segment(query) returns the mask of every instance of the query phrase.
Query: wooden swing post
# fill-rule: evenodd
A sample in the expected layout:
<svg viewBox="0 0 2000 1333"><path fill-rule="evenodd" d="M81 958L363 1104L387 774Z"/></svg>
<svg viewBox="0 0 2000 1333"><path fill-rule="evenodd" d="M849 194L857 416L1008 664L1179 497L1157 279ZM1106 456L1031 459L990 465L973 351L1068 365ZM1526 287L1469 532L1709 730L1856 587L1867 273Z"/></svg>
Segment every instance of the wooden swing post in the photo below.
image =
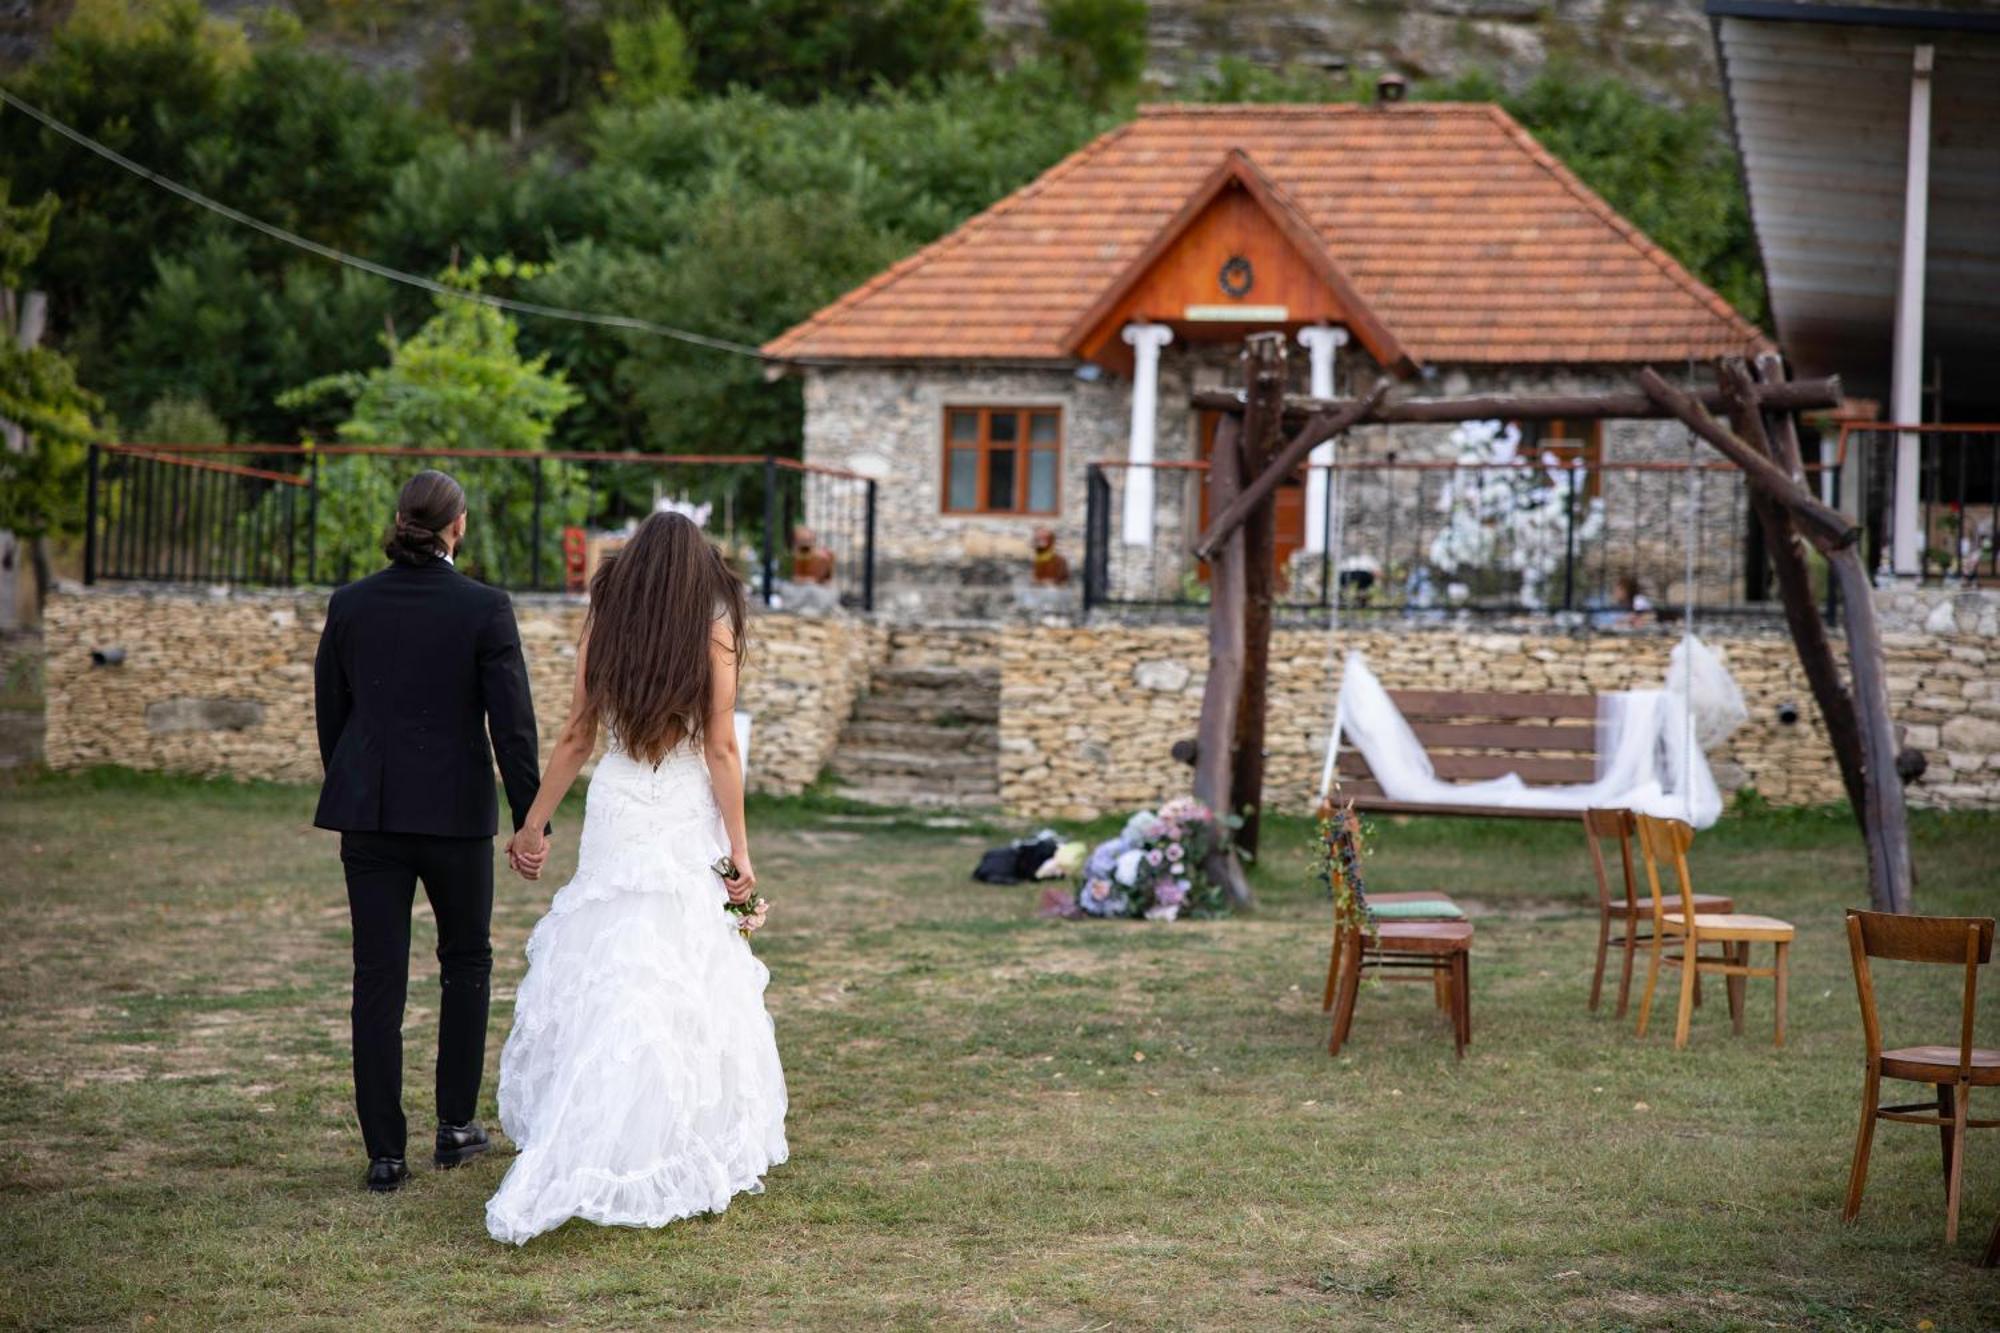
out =
<svg viewBox="0 0 2000 1333"><path fill-rule="evenodd" d="M1885 660L1869 579L1857 547L1860 531L1850 520L1817 500L1775 459L1767 437L1762 453L1712 418L1695 398L1671 386L1650 367L1640 372L1640 384L1650 398L1742 468L1752 485L1781 506L1826 559L1838 587L1844 616L1857 733L1855 737L1863 794L1859 815L1869 855L1870 897L1877 910L1901 913L1910 911L1913 876L1906 807L1896 764L1896 746L1886 684ZM1723 379L1739 402L1756 397L1758 388L1740 361L1723 361ZM1741 422L1757 436L1767 436L1760 413L1744 411Z"/></svg>
<svg viewBox="0 0 2000 1333"><path fill-rule="evenodd" d="M1752 487L1750 499L1776 579L1791 636L1828 734L1856 823L1866 836L1866 790L1862 774L1860 724L1831 648L1825 623L1812 592L1803 539L1787 508L1764 489ZM1793 480L1803 484L1805 478L1792 413L1762 411L1752 391L1755 382L1739 361L1723 364L1723 386L1732 422L1747 444L1769 455ZM1765 384L1784 382L1783 362L1774 353L1758 357L1756 377Z"/></svg>

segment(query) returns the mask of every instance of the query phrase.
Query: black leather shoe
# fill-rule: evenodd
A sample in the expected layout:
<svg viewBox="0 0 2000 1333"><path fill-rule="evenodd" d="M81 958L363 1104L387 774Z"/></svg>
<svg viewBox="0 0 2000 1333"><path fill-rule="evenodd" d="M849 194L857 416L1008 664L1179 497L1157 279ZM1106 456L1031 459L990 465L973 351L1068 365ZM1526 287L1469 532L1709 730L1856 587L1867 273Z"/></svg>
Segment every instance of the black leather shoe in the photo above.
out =
<svg viewBox="0 0 2000 1333"><path fill-rule="evenodd" d="M400 1189L409 1177L406 1161L403 1157L384 1157L372 1159L366 1177L366 1188L373 1192L392 1192Z"/></svg>
<svg viewBox="0 0 2000 1333"><path fill-rule="evenodd" d="M490 1150L491 1143L486 1131L476 1122L468 1122L462 1125L440 1124L437 1132L434 1165L440 1169L450 1169Z"/></svg>

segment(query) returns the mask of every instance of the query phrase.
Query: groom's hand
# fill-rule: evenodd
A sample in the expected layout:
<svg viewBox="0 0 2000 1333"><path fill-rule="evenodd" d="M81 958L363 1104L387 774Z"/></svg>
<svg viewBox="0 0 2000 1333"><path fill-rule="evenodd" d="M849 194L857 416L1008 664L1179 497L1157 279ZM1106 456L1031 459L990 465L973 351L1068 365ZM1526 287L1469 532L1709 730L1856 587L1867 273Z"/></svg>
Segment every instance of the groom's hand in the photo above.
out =
<svg viewBox="0 0 2000 1333"><path fill-rule="evenodd" d="M548 843L539 831L524 827L517 831L507 846L507 854L511 868L525 879L533 881L539 878L548 854Z"/></svg>

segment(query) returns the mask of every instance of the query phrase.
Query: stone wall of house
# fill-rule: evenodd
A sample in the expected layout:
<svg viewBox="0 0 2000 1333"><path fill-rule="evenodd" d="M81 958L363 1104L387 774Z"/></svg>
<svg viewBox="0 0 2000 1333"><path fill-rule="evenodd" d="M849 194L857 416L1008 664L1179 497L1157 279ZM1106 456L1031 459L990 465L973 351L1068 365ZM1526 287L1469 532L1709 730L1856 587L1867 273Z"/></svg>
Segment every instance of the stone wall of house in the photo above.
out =
<svg viewBox="0 0 2000 1333"><path fill-rule="evenodd" d="M1146 805L1185 788L1189 774L1167 754L1173 741L1193 736L1207 667L1203 628L1104 624L1008 634L1001 642L1001 794L1012 812L1084 817ZM1950 631L1897 630L1885 634L1892 707L1911 744L1926 752L1931 767L1909 791L1914 805L1946 808L2000 808L2000 640L1992 626L2000 598L1959 597ZM1674 637L1657 632L1574 634L1403 625L1345 631L1340 644L1362 652L1389 687L1590 693L1656 685L1663 679ZM1782 633L1716 630L1705 636L1721 651L1746 696L1751 718L1710 760L1726 792L1749 785L1776 805L1819 804L1843 800L1839 777L1792 644ZM1267 797L1280 805L1304 809L1316 789L1339 671L1323 631L1280 629L1273 636L1269 690ZM1781 704L1797 705L1797 721L1780 721Z"/></svg>
<svg viewBox="0 0 2000 1333"><path fill-rule="evenodd" d="M67 591L52 599L45 618L48 764L59 770L100 764L279 781L317 781L320 773L312 710L312 661L325 612L326 592L207 592L118 588ZM755 791L794 794L817 778L880 649L881 631L869 623L842 616L753 615L740 705L754 716L749 786ZM516 607L545 757L567 713L583 606L563 598L520 596ZM92 665L92 652L122 651L117 665Z"/></svg>

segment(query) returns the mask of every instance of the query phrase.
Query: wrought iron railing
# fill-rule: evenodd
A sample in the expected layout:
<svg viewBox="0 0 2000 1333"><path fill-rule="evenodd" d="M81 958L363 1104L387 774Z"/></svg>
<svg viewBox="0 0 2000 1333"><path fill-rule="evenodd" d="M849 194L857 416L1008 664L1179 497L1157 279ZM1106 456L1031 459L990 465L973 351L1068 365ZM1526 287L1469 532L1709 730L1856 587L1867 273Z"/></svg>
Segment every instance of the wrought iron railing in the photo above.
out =
<svg viewBox="0 0 2000 1333"><path fill-rule="evenodd" d="M174 445L100 444L90 450L86 499L85 580L248 586L341 584L381 566L380 541L402 479L429 465L452 472L467 488L470 520L458 567L484 581L516 591L580 591L584 567L662 500L704 512L705 526L766 606L830 600L857 610L874 609L876 483L865 476L772 455L656 455L367 446ZM794 550L800 528L811 528L811 545Z"/></svg>
<svg viewBox="0 0 2000 1333"><path fill-rule="evenodd" d="M1698 614L1757 615L1778 612L1742 472L1721 462L1466 463L1391 458L1308 467L1278 492L1275 602L1290 611L1326 610L1338 595L1343 610L1421 615L1567 613L1600 625L1679 619L1692 591ZM1085 607L1181 607L1207 601L1207 568L1191 551L1206 520L1206 463L1152 463L1152 529L1126 541L1125 489L1135 465L1107 462L1088 469L1084 583ZM1316 520L1304 511L1310 495L1323 506Z"/></svg>
<svg viewBox="0 0 2000 1333"><path fill-rule="evenodd" d="M1905 424L1843 423L1832 460L1857 497L1853 511L1863 522L1869 568L1894 575L1892 552L1897 506L1898 455L1905 440L1914 449L1916 465L1916 567L1913 572L1924 581L1989 582L2000 578L2000 424Z"/></svg>

